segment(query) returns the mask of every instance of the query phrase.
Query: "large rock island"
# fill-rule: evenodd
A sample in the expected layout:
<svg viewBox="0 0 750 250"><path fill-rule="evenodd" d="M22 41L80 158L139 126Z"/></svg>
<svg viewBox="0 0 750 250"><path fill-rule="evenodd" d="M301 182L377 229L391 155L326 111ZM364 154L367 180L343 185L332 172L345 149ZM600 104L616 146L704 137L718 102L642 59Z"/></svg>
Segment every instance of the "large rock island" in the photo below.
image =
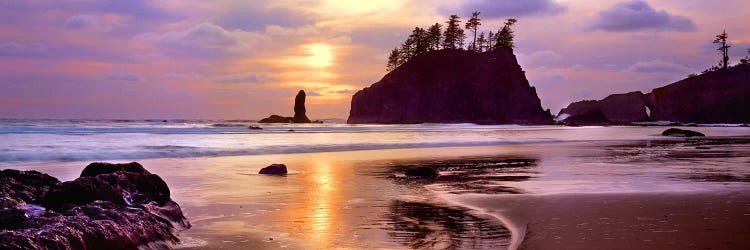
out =
<svg viewBox="0 0 750 250"><path fill-rule="evenodd" d="M347 123L407 124L412 123L466 123L489 124L549 124L553 121L549 112L543 110L535 89L531 87L511 48L500 48L487 52L479 53L471 51L449 49L429 52L417 56L385 75L379 82L357 92L352 98L350 114Z"/></svg>
<svg viewBox="0 0 750 250"><path fill-rule="evenodd" d="M724 70L719 70L690 77L663 87L653 89L651 93L645 94L639 92L611 95L601 100L586 100L573 103L559 112L558 119L567 124L580 125L629 124L634 122L665 121L684 123L700 123L704 124L719 123L750 123L750 65L738 65Z"/></svg>

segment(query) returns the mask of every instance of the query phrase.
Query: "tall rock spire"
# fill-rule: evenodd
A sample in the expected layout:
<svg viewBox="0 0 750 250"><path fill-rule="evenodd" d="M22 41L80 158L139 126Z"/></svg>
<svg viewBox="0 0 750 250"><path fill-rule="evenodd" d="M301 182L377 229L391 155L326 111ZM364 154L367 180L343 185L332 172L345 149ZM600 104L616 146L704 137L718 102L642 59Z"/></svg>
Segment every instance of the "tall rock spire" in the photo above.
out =
<svg viewBox="0 0 750 250"><path fill-rule="evenodd" d="M306 97L304 90L300 90L296 96L295 98L294 113L293 122L296 123L309 123L311 122L307 116L306 115L305 101Z"/></svg>

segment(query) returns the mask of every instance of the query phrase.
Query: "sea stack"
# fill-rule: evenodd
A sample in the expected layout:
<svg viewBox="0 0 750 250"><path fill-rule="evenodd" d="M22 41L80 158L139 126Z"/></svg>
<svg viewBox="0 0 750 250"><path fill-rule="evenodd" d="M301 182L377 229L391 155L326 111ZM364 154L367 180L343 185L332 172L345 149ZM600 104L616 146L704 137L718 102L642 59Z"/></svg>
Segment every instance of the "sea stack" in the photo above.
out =
<svg viewBox="0 0 750 250"><path fill-rule="evenodd" d="M535 89L531 87L511 48L501 48L481 53L463 50L450 49L428 52L417 56L388 73L379 81L353 95L348 123L406 124L415 123L465 123L488 124L552 124L552 117L549 111L543 110Z"/></svg>
<svg viewBox="0 0 750 250"><path fill-rule="evenodd" d="M296 96L295 98L294 113L293 122L296 123L309 123L311 122L307 116L306 115L306 111L305 104L306 94L304 90L300 90Z"/></svg>
<svg viewBox="0 0 750 250"><path fill-rule="evenodd" d="M258 123L311 123L310 119L306 115L306 111L305 104L306 94L304 90L300 90L295 98L294 113L294 117L289 117L277 115L272 115L266 118L261 119ZM318 123L323 123L319 121L315 121Z"/></svg>

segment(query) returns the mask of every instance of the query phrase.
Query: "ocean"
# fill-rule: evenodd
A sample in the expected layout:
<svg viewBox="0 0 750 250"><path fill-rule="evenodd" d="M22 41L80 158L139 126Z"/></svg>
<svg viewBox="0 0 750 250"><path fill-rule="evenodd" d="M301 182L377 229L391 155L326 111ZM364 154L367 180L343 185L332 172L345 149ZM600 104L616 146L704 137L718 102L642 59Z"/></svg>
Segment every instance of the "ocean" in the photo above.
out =
<svg viewBox="0 0 750 250"><path fill-rule="evenodd" d="M380 125L350 125L341 120L328 120L322 124L258 124L250 120L49 120L2 119L0 123L0 162L86 161L131 160L162 158L176 158L329 152L360 150L473 146L613 140L640 140L658 138L664 127L584 127L448 124ZM710 136L738 136L750 134L747 128L737 127L711 127L697 129L707 131ZM261 130L249 129L248 126L259 126Z"/></svg>
<svg viewBox="0 0 750 250"><path fill-rule="evenodd" d="M733 236L745 234L750 218L750 128L733 126L685 127L708 135L704 140L660 136L667 127L647 126L582 127L454 124L350 125L341 120L328 120L322 124L261 124L248 120L0 120L0 169L38 170L65 181L77 178L88 163L96 161L119 162L138 161L151 172L163 178L193 227L180 233L181 243L172 247L187 249L374 249L458 249L615 248L628 245L646 249L687 248L730 242L732 246L746 246L749 241ZM421 180L404 177L404 169L417 166L432 167L441 173L436 180ZM259 169L274 163L286 163L291 174L284 176L257 175Z"/></svg>

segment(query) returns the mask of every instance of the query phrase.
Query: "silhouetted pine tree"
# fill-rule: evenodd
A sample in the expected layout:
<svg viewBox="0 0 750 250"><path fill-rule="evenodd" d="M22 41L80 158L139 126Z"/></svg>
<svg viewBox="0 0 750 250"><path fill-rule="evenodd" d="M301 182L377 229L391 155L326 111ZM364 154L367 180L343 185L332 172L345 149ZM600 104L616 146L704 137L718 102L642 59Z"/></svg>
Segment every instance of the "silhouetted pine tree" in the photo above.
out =
<svg viewBox="0 0 750 250"><path fill-rule="evenodd" d="M477 52L482 52L486 51L487 46L486 45L486 41L485 34L483 31L476 40Z"/></svg>
<svg viewBox="0 0 750 250"><path fill-rule="evenodd" d="M400 50L399 49L400 53L399 61L400 61L399 65L405 63L412 58L415 54L414 46L415 42L413 39L409 38L403 43L402 44Z"/></svg>
<svg viewBox="0 0 750 250"><path fill-rule="evenodd" d="M415 27L415 28L409 38L413 41L413 47L414 45L412 57L426 52L429 50L429 42L427 33L428 32L423 29L419 27Z"/></svg>
<svg viewBox="0 0 750 250"><path fill-rule="evenodd" d="M391 71L400 66L399 61L400 54L398 48L394 48L388 58L387 69L385 70L390 71Z"/></svg>
<svg viewBox="0 0 750 250"><path fill-rule="evenodd" d="M725 69L727 69L729 60L728 51L728 49L732 46L727 43L728 35L725 30L721 34L717 35L716 34L716 39L712 42L720 47L716 48L720 53L722 55L722 59L719 63L719 67Z"/></svg>
<svg viewBox="0 0 750 250"><path fill-rule="evenodd" d="M510 48L514 48L514 32L511 27L518 21L515 19L507 19L502 29L497 33L496 37L496 41L495 48L506 47Z"/></svg>
<svg viewBox="0 0 750 250"><path fill-rule="evenodd" d="M427 34L429 41L429 50L431 51L435 50L439 50L442 38L442 25L438 23L436 23L430 27L427 32L429 34Z"/></svg>
<svg viewBox="0 0 750 250"><path fill-rule="evenodd" d="M444 49L458 49L462 46L465 35L460 25L460 18L456 15L451 15L449 19L446 23L447 25L443 35L444 40L442 45Z"/></svg>
<svg viewBox="0 0 750 250"><path fill-rule="evenodd" d="M473 41L471 45L469 46L468 50L477 51L477 30L478 28L481 24L481 19L479 18L478 17L480 13L479 11L476 11L472 13L472 17L465 23L465 29L473 31Z"/></svg>
<svg viewBox="0 0 750 250"><path fill-rule="evenodd" d="M488 34L487 41L487 51L494 49L494 41L496 41L496 36L491 30Z"/></svg>

